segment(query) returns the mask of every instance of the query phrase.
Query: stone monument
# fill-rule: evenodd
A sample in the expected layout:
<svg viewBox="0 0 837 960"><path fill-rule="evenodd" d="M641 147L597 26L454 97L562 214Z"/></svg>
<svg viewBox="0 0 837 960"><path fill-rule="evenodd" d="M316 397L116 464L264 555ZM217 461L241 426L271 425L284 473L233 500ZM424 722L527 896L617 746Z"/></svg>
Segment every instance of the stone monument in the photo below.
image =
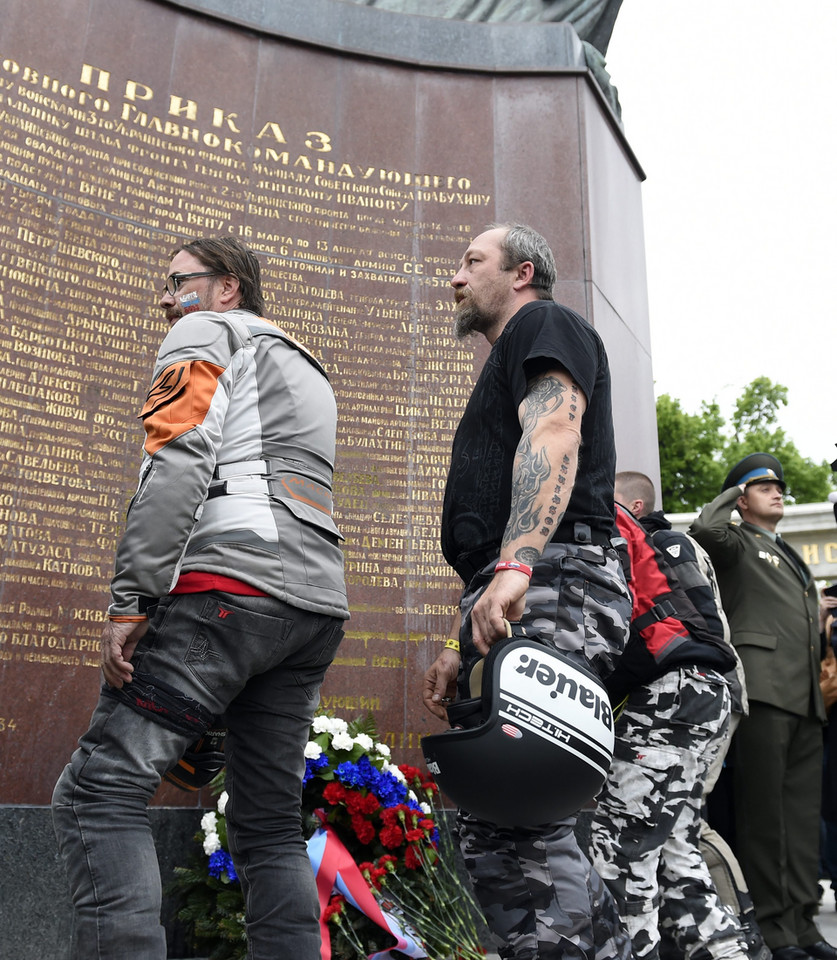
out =
<svg viewBox="0 0 837 960"><path fill-rule="evenodd" d="M489 22L561 22L570 24L582 43L586 63L617 115L622 115L616 90L605 67L605 56L622 0L342 0L391 11L439 18Z"/></svg>
<svg viewBox="0 0 837 960"><path fill-rule="evenodd" d="M275 0L265 5L236 0L10 0L5 7L0 68L0 525L3 572L0 598L0 844L6 864L0 894L21 934L5 933L14 959L62 957L64 923L40 916L67 908L63 876L43 901L38 892L55 872L47 809L55 779L89 718L99 688L98 643L116 541L136 479L142 433L137 418L164 324L156 305L171 248L198 234L239 236L261 254L270 315L322 358L336 388L340 417L335 498L345 545L352 620L323 692L323 707L343 717L371 713L399 762L419 762L419 738L439 725L420 705L421 678L448 628L459 585L438 551L438 526L450 440L485 353L473 343L452 339L449 278L470 237L492 220L519 219L535 225L552 243L560 269L555 298L584 314L599 330L612 356L618 444L633 465L656 476L657 463L640 194L643 173L607 100L588 69L581 41L568 23L477 22L410 15L337 0ZM187 795L165 786L156 798L168 837L180 821L185 844L208 794Z"/></svg>

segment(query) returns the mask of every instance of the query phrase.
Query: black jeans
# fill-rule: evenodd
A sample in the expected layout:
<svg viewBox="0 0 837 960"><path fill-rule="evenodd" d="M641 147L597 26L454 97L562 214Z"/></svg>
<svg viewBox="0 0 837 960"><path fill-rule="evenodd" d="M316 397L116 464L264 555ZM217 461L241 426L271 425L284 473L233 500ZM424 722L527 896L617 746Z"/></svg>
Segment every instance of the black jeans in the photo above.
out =
<svg viewBox="0 0 837 960"><path fill-rule="evenodd" d="M305 748L322 680L342 638L342 620L306 612L274 599L212 592L166 597L160 604L132 659L136 669L165 682L201 704L227 726L226 755L228 800L226 811L231 852L245 897L248 928L248 959L265 960L281 955L307 960L320 960L317 892L301 829L300 804ZM68 872L76 914L74 956L80 960L166 960L165 935L159 921L161 894L159 872L146 809L165 772L175 764L193 737L171 730L114 699L102 695L80 744L58 781L53 798L53 817L59 844Z"/></svg>

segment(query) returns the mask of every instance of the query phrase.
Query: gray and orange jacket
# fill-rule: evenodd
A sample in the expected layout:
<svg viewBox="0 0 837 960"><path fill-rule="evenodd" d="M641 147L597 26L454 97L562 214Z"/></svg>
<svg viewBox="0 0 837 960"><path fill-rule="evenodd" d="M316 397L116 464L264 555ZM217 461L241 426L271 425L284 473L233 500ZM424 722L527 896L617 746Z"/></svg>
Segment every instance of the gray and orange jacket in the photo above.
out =
<svg viewBox="0 0 837 960"><path fill-rule="evenodd" d="M110 617L141 617L149 605L170 592L181 574L199 571L234 578L301 609L346 619L348 615L339 532L332 518L331 491L335 450L336 402L324 370L306 350L274 324L247 311L235 310L223 313L199 312L184 316L173 325L160 348L148 396L140 414L146 434L138 488L129 505L125 533L117 550Z"/></svg>

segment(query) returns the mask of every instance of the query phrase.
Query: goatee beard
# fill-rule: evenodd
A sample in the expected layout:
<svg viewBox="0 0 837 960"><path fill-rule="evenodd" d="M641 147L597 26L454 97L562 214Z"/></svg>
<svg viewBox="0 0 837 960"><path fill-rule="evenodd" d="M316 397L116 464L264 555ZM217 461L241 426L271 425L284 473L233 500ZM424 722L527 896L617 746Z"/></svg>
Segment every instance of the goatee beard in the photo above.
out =
<svg viewBox="0 0 837 960"><path fill-rule="evenodd" d="M482 333L490 325L483 316L478 309L471 304L459 307L456 311L454 318L454 334L457 340L463 340L478 333Z"/></svg>

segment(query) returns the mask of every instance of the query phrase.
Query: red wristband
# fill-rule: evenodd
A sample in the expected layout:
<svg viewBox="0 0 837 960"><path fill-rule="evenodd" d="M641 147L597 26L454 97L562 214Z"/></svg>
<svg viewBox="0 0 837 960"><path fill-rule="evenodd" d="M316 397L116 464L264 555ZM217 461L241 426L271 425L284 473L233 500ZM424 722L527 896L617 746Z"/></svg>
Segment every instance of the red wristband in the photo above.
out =
<svg viewBox="0 0 837 960"><path fill-rule="evenodd" d="M518 561L501 561L496 564L494 568L494 573L505 570L513 570L521 572L531 578L533 572L531 567Z"/></svg>

